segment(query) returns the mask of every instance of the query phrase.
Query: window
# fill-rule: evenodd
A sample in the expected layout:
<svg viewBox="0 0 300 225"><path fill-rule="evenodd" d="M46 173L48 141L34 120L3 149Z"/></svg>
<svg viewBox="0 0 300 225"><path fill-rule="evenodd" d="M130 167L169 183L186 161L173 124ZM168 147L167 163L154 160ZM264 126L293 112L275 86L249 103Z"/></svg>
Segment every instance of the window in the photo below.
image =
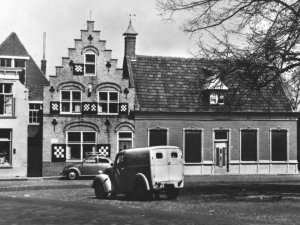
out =
<svg viewBox="0 0 300 225"><path fill-rule="evenodd" d="M257 130L241 130L241 160L244 161L256 161L257 159Z"/></svg>
<svg viewBox="0 0 300 225"><path fill-rule="evenodd" d="M15 59L15 67L22 68L26 67L25 66L25 60L21 59Z"/></svg>
<svg viewBox="0 0 300 225"><path fill-rule="evenodd" d="M41 122L41 118L42 104L33 103L29 103L29 123L32 124L39 124Z"/></svg>
<svg viewBox="0 0 300 225"><path fill-rule="evenodd" d="M200 163L202 160L202 131L200 130L185 130L184 133L184 158L186 163Z"/></svg>
<svg viewBox="0 0 300 225"><path fill-rule="evenodd" d="M96 71L95 72L96 59L95 54L85 54L85 74L87 75L94 76Z"/></svg>
<svg viewBox="0 0 300 225"><path fill-rule="evenodd" d="M271 151L272 161L286 161L287 159L287 130L272 130L271 133Z"/></svg>
<svg viewBox="0 0 300 225"><path fill-rule="evenodd" d="M0 167L3 166L11 165L11 157L12 139L12 130L10 129L0 129L0 163Z"/></svg>
<svg viewBox="0 0 300 225"><path fill-rule="evenodd" d="M165 129L150 129L149 132L149 145L150 147L153 146L167 145L167 130Z"/></svg>
<svg viewBox="0 0 300 225"><path fill-rule="evenodd" d="M12 59L5 58L1 58L0 61L0 66L3 67L12 67Z"/></svg>
<svg viewBox="0 0 300 225"><path fill-rule="evenodd" d="M129 131L125 132L120 132L122 131L118 132L118 141L119 151L122 151L123 150L132 148L132 141L133 143L132 138L132 132Z"/></svg>
<svg viewBox="0 0 300 225"><path fill-rule="evenodd" d="M68 148L67 149L67 160L81 160L86 157L88 153L93 152L93 148L95 147L96 143L96 132L86 132L80 131L78 132L67 132L67 144Z"/></svg>
<svg viewBox="0 0 300 225"><path fill-rule="evenodd" d="M13 85L11 84L6 84L8 83L2 84L0 82L0 115L12 115L13 107L13 96L12 89Z"/></svg>
<svg viewBox="0 0 300 225"><path fill-rule="evenodd" d="M100 91L98 95L99 101L98 108L98 112L101 114L117 114L118 112L119 97L119 93L115 91Z"/></svg>
<svg viewBox="0 0 300 225"><path fill-rule="evenodd" d="M212 92L210 95L210 104L213 105L218 105L216 104L223 105L224 103L224 94L222 93Z"/></svg>
<svg viewBox="0 0 300 225"><path fill-rule="evenodd" d="M61 91L61 112L64 113L72 113L76 114L81 113L81 91Z"/></svg>

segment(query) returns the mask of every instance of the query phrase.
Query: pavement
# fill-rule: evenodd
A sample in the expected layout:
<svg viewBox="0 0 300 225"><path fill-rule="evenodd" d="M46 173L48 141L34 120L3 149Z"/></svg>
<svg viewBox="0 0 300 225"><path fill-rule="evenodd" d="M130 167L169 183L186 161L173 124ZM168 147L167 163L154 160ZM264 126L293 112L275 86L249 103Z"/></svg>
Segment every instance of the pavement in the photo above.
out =
<svg viewBox="0 0 300 225"><path fill-rule="evenodd" d="M185 187L197 188L203 186L241 186L270 185L291 186L298 188L300 186L300 174L296 174L294 175L205 175L189 176L185 176ZM68 180L63 177L58 176L56 177L39 177L17 178L0 178L0 192L6 191L19 190L49 189L72 188L83 188L90 187L92 183L92 178L88 178L80 179L73 181Z"/></svg>

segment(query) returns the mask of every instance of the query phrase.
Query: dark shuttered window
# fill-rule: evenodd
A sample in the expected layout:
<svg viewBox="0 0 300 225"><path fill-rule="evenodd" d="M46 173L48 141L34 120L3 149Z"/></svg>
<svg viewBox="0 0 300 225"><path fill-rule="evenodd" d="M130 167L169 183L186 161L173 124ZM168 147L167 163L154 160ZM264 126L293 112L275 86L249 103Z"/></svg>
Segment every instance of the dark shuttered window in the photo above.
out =
<svg viewBox="0 0 300 225"><path fill-rule="evenodd" d="M150 147L153 146L167 145L167 130L165 129L151 129L153 130L149 130L149 145Z"/></svg>
<svg viewBox="0 0 300 225"><path fill-rule="evenodd" d="M257 130L242 130L241 133L241 160L244 161L256 161L257 159Z"/></svg>
<svg viewBox="0 0 300 225"><path fill-rule="evenodd" d="M272 155L272 161L286 161L287 159L287 131L285 130L274 130L272 131L271 132L271 137Z"/></svg>
<svg viewBox="0 0 300 225"><path fill-rule="evenodd" d="M188 163L198 163L202 161L202 155L201 151L202 141L202 134L201 130L186 130L184 133L185 138L184 149L185 150L184 154L185 162Z"/></svg>

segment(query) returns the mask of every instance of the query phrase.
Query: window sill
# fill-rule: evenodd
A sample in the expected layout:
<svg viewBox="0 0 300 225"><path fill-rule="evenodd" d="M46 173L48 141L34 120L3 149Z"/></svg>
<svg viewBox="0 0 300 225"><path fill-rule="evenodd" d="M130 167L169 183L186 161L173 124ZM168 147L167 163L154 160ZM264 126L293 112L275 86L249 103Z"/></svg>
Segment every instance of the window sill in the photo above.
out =
<svg viewBox="0 0 300 225"><path fill-rule="evenodd" d="M9 169L13 168L12 165L0 165L0 169Z"/></svg>
<svg viewBox="0 0 300 225"><path fill-rule="evenodd" d="M0 115L0 119L16 119L17 117L16 116L4 115Z"/></svg>

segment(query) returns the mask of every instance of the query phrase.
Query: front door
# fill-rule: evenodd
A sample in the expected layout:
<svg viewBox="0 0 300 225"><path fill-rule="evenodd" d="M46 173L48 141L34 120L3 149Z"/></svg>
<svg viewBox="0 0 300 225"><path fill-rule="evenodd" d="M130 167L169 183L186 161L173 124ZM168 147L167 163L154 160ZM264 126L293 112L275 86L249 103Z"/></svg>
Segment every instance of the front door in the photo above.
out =
<svg viewBox="0 0 300 225"><path fill-rule="evenodd" d="M220 174L228 172L228 146L227 142L218 142L216 143L215 144L215 155L216 153L215 162L215 173L220 173Z"/></svg>

